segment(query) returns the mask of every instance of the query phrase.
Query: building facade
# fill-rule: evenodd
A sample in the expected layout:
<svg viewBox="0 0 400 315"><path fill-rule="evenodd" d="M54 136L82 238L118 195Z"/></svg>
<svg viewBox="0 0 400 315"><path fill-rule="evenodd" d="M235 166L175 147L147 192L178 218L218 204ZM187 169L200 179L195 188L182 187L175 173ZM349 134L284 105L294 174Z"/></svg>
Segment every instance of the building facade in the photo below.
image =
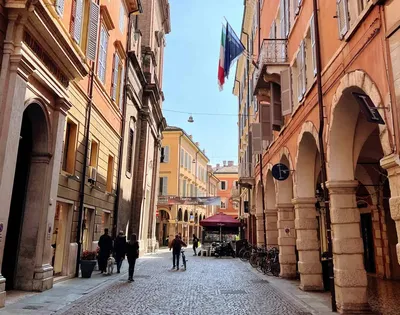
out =
<svg viewBox="0 0 400 315"><path fill-rule="evenodd" d="M0 1L1 26L0 35L1 58L0 117L0 197L3 205L0 217L1 234L0 259L2 266L0 281L0 305L4 305L5 289L15 289L41 291L52 288L54 275L73 276L76 272L80 249L95 249L97 240L104 228L112 226L116 190L119 147L121 142L123 69L125 64L128 14L140 11L138 1L115 1L112 6L108 1L52 1ZM3 261L4 256L13 258Z"/></svg>
<svg viewBox="0 0 400 315"><path fill-rule="evenodd" d="M239 218L239 204L236 198L238 193L238 166L234 165L234 161L223 161L223 165L217 164L214 170L214 174L219 182L217 190L217 194L221 199L220 205L216 207L217 214L221 212L225 214L229 215L235 218Z"/></svg>
<svg viewBox="0 0 400 315"><path fill-rule="evenodd" d="M325 257L333 259L336 307L340 313L364 312L369 309L367 298L367 272L388 279L399 279L400 268L398 214L398 147L399 138L398 131L397 62L395 57L398 44L397 35L399 4L395 1L316 1L317 7L312 0L296 1L246 1L242 32L242 42L249 30L254 30L253 46L246 49L252 51L254 67L246 67L245 57L239 63L234 93L239 96L251 94L245 101L255 115L242 118L248 121L242 125L249 136L252 154L239 161L243 167L248 163L254 163L253 173L240 174L240 188L249 190L250 204L250 215L247 223L248 237L262 244L265 229L268 247L279 247L282 278L293 278L300 273L300 288L304 290L322 290L324 286L322 268ZM272 175L272 166L281 162L289 168L287 180L277 180Z"/></svg>
<svg viewBox="0 0 400 315"><path fill-rule="evenodd" d="M204 197L208 195L208 164L209 160L204 151L200 149L200 144L193 141L192 136L187 134L183 129L169 125L163 133L162 148L160 161L159 186L159 196L166 196L193 197ZM194 233L199 237L201 230L199 222L206 217L207 209L205 205L168 205L159 203L157 207L158 211L157 224L157 229L158 241L160 246L167 244L166 239L172 240L177 233L181 233L184 242L189 243Z"/></svg>
<svg viewBox="0 0 400 315"><path fill-rule="evenodd" d="M211 165L208 165L207 168L208 177L207 186L207 196L214 197L218 196L218 188L219 180L214 173L213 169ZM210 205L206 206L206 213L205 217L209 217L216 214L217 212L217 205Z"/></svg>
<svg viewBox="0 0 400 315"><path fill-rule="evenodd" d="M156 209L158 193L158 177L160 162L162 132L167 125L161 111L164 96L162 89L164 50L166 43L165 35L170 32L169 1L142 0L143 14L132 16L130 24L126 93L125 97L126 101L125 114L124 139L122 156L120 188L117 229L123 231L129 235L133 233L137 234L140 244L141 252L153 252L156 246Z"/></svg>

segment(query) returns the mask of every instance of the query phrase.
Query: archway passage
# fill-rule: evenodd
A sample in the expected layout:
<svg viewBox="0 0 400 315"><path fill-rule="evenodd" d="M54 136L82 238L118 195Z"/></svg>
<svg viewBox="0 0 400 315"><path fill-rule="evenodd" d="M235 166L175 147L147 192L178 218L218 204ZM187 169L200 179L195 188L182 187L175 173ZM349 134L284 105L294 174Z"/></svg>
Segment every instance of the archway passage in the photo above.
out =
<svg viewBox="0 0 400 315"><path fill-rule="evenodd" d="M156 222L156 233L159 246L168 246L169 237L170 233L170 225L169 220L170 222L170 217L169 213L165 210L160 209L162 210L159 210Z"/></svg>
<svg viewBox="0 0 400 315"><path fill-rule="evenodd" d="M342 313L360 313L369 311L367 288L368 280L366 271L382 273L386 267L385 258L391 259L389 255L382 255L384 251L389 252L388 242L383 239L387 233L382 216L385 212L382 197L382 188L386 179L386 175L379 165L382 158L391 151L388 133L385 125L378 125L368 122L361 112L358 103L351 92L355 92L369 95L376 107L382 104L377 87L366 74L360 71L356 71L345 75L333 99L328 145L328 180L327 185L330 195L330 208L332 228L332 236L337 310Z"/></svg>
<svg viewBox="0 0 400 315"><path fill-rule="evenodd" d="M306 122L303 126L303 130L299 137L296 164L296 177L295 198L293 201L295 209L296 244L298 252L298 268L300 275L300 288L307 291L318 291L323 289L323 282L321 261L320 244L318 229L316 202L316 186L320 167L318 150L316 138L317 132L311 122Z"/></svg>
<svg viewBox="0 0 400 315"><path fill-rule="evenodd" d="M266 203L266 211L265 209L266 216L266 220L265 225L266 223L267 245L269 247L274 247L278 248L278 226L277 228L278 215L276 205L276 195L274 179L273 180L272 172L269 170L266 177L266 189L265 193Z"/></svg>
<svg viewBox="0 0 400 315"><path fill-rule="evenodd" d="M42 109L38 104L30 104L24 112L22 121L15 173L13 187L7 230L2 267L2 274L6 279L6 290L15 289L34 290L34 281L35 267L38 263L36 260L38 256L42 257L44 249L42 244L38 244L39 231L40 227L41 211L44 211L42 202L45 192L42 191L45 185L45 176L50 157L48 150L48 134L46 118Z"/></svg>
<svg viewBox="0 0 400 315"><path fill-rule="evenodd" d="M263 199L262 193L261 182L258 182L256 190L256 211L255 215L256 221L255 219L256 225L256 230L251 232L253 235L252 240L256 240L257 245L259 246L264 245L264 232L265 228L264 225L265 223L263 219L263 212L262 197Z"/></svg>

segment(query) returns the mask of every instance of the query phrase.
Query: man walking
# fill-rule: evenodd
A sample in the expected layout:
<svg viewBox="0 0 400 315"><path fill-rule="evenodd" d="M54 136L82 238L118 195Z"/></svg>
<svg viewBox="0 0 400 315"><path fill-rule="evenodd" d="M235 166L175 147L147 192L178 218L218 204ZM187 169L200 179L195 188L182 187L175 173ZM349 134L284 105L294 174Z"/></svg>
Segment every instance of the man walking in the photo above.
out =
<svg viewBox="0 0 400 315"><path fill-rule="evenodd" d="M115 257L117 265L117 273L120 273L120 268L121 270L122 263L125 257L126 247L126 237L123 232L124 231L120 231L116 239L115 238L114 247Z"/></svg>
<svg viewBox="0 0 400 315"><path fill-rule="evenodd" d="M172 270L174 270L176 265L176 270L179 270L179 260L182 246L186 247L187 245L180 239L179 235L176 235L174 240L171 242L170 247L170 252L172 248L173 254L173 266Z"/></svg>
<svg viewBox="0 0 400 315"><path fill-rule="evenodd" d="M199 239L195 236L197 235L193 234L193 246L194 256L197 256L197 252L196 251L198 247Z"/></svg>
<svg viewBox="0 0 400 315"><path fill-rule="evenodd" d="M110 235L108 233L108 228L104 229L104 233L100 238L98 243L99 249L100 247L99 258L99 268L101 272L101 273L106 272L107 260L110 255L112 251L112 239Z"/></svg>

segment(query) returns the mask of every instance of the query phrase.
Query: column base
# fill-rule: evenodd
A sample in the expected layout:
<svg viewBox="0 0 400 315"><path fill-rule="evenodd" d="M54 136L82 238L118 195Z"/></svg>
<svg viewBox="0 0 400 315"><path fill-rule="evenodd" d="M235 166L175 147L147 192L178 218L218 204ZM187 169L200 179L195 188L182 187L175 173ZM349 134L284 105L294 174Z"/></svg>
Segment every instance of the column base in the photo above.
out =
<svg viewBox="0 0 400 315"><path fill-rule="evenodd" d="M52 288L53 286L53 268L50 264L45 264L39 268L35 269L34 278L32 282L32 290L41 292Z"/></svg>
<svg viewBox="0 0 400 315"><path fill-rule="evenodd" d="M0 308L5 306L6 294L5 288L6 282L6 278L4 278L1 274L0 277Z"/></svg>
<svg viewBox="0 0 400 315"><path fill-rule="evenodd" d="M300 274L300 283L299 288L304 291L324 291L324 287L323 283L322 274Z"/></svg>
<svg viewBox="0 0 400 315"><path fill-rule="evenodd" d="M343 314L374 314L371 310L371 309L368 303L361 304L357 304L347 303L341 305L337 304L337 309L338 313Z"/></svg>
<svg viewBox="0 0 400 315"><path fill-rule="evenodd" d="M279 276L284 279L295 279L297 274L296 271L296 264L281 264L280 267L280 274Z"/></svg>

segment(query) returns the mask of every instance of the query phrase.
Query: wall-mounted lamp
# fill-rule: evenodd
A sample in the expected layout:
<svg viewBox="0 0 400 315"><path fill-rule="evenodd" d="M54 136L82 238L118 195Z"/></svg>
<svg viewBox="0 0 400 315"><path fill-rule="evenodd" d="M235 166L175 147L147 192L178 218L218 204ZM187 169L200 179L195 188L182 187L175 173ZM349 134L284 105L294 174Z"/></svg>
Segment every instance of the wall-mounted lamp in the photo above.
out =
<svg viewBox="0 0 400 315"><path fill-rule="evenodd" d="M191 114L188 119L189 124L190 123L193 123L194 121L193 117L192 116Z"/></svg>

